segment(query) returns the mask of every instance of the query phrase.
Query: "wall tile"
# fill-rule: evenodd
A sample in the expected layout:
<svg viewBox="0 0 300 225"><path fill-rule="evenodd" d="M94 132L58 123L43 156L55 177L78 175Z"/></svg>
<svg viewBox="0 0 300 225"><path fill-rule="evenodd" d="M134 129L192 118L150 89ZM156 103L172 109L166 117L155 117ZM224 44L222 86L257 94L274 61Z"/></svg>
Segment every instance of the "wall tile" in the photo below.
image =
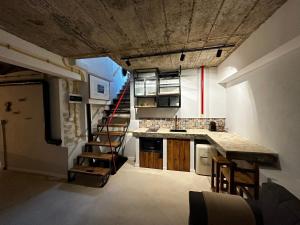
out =
<svg viewBox="0 0 300 225"><path fill-rule="evenodd" d="M215 121L217 125L217 130L220 131L224 131L225 127L225 118L178 118L178 123L179 129L207 129L209 128L209 124L211 121ZM174 119L166 118L159 118L157 119L147 118L139 121L139 127L142 128L148 128L153 127L158 125L162 128L167 128L174 129Z"/></svg>

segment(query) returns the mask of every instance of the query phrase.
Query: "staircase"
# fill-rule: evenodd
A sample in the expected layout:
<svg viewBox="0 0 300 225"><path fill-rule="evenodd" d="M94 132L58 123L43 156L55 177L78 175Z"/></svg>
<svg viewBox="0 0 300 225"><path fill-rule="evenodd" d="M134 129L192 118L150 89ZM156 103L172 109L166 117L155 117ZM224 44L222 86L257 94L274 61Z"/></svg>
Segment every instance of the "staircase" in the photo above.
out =
<svg viewBox="0 0 300 225"><path fill-rule="evenodd" d="M111 174L115 174L117 171L119 152L124 149L123 143L130 121L130 85L129 78L121 90L116 99L115 98L105 111L105 115L102 119L101 123L97 125L97 131L92 134L93 140L85 144L85 149L81 154L77 156L77 162L75 166L68 171L68 180L69 182L75 179L76 174L84 174L98 176L98 186L103 187L107 182Z"/></svg>

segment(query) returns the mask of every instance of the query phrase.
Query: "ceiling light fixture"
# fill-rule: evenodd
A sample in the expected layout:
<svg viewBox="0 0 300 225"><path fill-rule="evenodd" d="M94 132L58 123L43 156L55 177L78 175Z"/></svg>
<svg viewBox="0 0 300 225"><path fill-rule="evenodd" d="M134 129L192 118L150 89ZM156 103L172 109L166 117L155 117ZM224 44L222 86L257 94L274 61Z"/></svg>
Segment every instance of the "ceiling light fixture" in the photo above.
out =
<svg viewBox="0 0 300 225"><path fill-rule="evenodd" d="M221 57L222 53L222 49L218 49L216 55L216 57Z"/></svg>
<svg viewBox="0 0 300 225"><path fill-rule="evenodd" d="M180 56L180 61L184 61L185 57L185 54L183 52L183 50Z"/></svg>
<svg viewBox="0 0 300 225"><path fill-rule="evenodd" d="M130 61L128 60L130 59L126 59L125 62L128 67L132 66L131 65Z"/></svg>

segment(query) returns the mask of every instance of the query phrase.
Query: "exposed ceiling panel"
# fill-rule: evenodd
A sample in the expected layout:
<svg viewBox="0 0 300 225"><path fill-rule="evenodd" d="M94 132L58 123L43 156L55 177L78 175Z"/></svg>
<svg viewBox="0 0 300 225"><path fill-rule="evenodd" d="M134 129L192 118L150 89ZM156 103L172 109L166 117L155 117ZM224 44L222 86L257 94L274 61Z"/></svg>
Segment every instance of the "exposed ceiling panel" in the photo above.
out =
<svg viewBox="0 0 300 225"><path fill-rule="evenodd" d="M163 70L178 69L181 64L183 68L195 68L202 65L209 66L217 66L229 55L254 31L280 7L286 0L195 0L66 0L12 0L8 1L1 1L0 6L1 15L0 20L0 28L48 50L63 56L70 57L109 56L126 68L128 68L121 57L142 54L149 54L161 52L204 47L222 44L235 44L235 47L224 50L220 58L215 57L216 50L186 53L186 58L184 62L179 61L180 54L134 59L130 60L131 64L130 69L158 67Z"/></svg>

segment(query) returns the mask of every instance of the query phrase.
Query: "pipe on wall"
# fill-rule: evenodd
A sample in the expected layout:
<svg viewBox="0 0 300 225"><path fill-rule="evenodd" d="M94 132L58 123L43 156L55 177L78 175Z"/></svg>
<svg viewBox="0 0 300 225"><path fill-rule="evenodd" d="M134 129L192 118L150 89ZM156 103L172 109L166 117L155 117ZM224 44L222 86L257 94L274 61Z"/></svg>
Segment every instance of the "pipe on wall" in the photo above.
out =
<svg viewBox="0 0 300 225"><path fill-rule="evenodd" d="M202 64L201 69L201 97L200 95L201 99L201 110L200 108L201 111L202 116L204 113L204 67Z"/></svg>
<svg viewBox="0 0 300 225"><path fill-rule="evenodd" d="M81 81L85 81L87 74L87 72L81 68L80 68L76 66L72 66L67 63L67 59L64 57L61 58L62 62L63 65L57 63L47 58L44 58L33 54L23 50L17 48L9 44L0 43L0 47L6 48L13 51L18 53L32 58L40 61L48 63L59 68L67 70L71 72L79 74L81 78Z"/></svg>

